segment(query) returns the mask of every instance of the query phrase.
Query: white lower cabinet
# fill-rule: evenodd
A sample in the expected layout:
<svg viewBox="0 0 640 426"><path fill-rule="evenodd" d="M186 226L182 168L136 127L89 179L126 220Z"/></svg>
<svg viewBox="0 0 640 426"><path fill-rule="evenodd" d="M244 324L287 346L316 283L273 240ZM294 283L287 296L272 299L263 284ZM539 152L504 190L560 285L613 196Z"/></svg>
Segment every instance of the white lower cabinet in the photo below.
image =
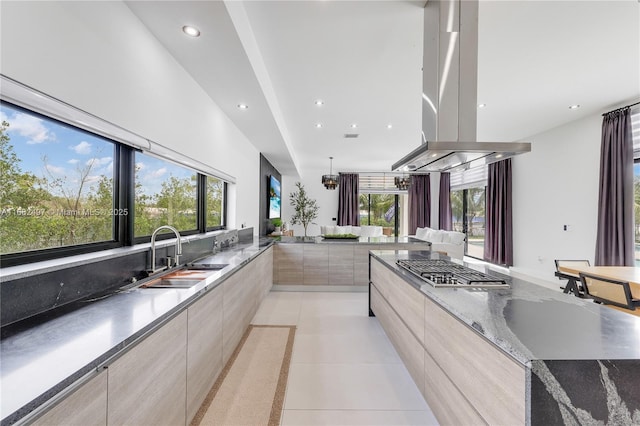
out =
<svg viewBox="0 0 640 426"><path fill-rule="evenodd" d="M86 426L98 426L107 424L107 372L103 371L80 387L68 396L61 402L35 421L33 424L38 426L49 425Z"/></svg>
<svg viewBox="0 0 640 426"><path fill-rule="evenodd" d="M108 367L108 413L107 420L109 425L186 425L185 405L186 401L186 375L187 311L184 311L141 342Z"/></svg>

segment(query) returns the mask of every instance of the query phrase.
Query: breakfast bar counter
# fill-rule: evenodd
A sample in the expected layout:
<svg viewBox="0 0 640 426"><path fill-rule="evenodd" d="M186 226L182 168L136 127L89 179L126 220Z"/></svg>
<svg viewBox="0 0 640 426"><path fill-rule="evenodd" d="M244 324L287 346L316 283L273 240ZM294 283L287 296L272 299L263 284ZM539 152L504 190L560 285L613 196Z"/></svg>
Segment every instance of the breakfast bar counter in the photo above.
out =
<svg viewBox="0 0 640 426"><path fill-rule="evenodd" d="M502 279L509 284L509 288L457 288L435 287L395 263L401 259L439 259L439 254L426 251L372 251L370 283L371 310L379 319L425 398L442 423L481 422L492 424L640 424L640 333L640 318L610 309L586 300L574 297L475 265L465 265Z"/></svg>
<svg viewBox="0 0 640 426"><path fill-rule="evenodd" d="M312 237L277 237L274 247L274 257L273 280L274 284L286 289L296 289L290 286L314 286L320 290L324 285L326 290L334 290L338 288L346 290L365 291L368 285L369 265L369 250L418 250L422 251L431 249L431 243L411 237L359 237L352 239L333 239L320 236Z"/></svg>

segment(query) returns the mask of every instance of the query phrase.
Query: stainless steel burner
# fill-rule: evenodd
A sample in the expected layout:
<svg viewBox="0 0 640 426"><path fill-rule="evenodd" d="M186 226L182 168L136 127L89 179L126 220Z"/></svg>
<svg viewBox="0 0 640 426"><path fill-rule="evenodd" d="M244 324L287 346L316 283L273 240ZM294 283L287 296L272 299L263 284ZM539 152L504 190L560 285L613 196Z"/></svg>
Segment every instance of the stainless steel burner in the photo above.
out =
<svg viewBox="0 0 640 426"><path fill-rule="evenodd" d="M398 260L397 265L419 277L424 281L435 287L451 287L474 288L509 288L509 284L505 280L491 276L461 265L456 264L446 260L438 259L440 260Z"/></svg>

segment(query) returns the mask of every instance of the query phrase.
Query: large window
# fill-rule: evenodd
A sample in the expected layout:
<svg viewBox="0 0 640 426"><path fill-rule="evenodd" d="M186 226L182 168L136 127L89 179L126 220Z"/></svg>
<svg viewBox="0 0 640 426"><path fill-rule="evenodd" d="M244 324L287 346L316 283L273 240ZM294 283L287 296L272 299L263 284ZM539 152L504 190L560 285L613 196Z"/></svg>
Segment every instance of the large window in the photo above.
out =
<svg viewBox="0 0 640 426"><path fill-rule="evenodd" d="M184 235L225 228L226 181L208 174L216 173L215 169L131 133L42 94L37 95L37 113L15 105L24 93L31 92L26 98L35 99L32 91L2 77L2 81L11 102L6 102L4 89L0 108L0 264L5 267L128 245L149 240L154 230L161 225L172 225ZM48 117L49 111L54 111L56 119ZM146 154L147 149L156 152L153 156ZM232 178L221 173L224 179Z"/></svg>
<svg viewBox="0 0 640 426"><path fill-rule="evenodd" d="M114 241L114 216L129 214L126 210L119 211L114 205L114 161L115 144L103 138L3 102L0 106L1 125L0 134L0 201L1 205L0 228L0 254L6 254L109 241Z"/></svg>
<svg viewBox="0 0 640 426"><path fill-rule="evenodd" d="M224 225L224 219L225 184L223 180L208 176L206 178L206 229L214 229Z"/></svg>
<svg viewBox="0 0 640 426"><path fill-rule="evenodd" d="M162 225L171 225L180 232L197 231L197 184L198 176L196 172L164 160L153 157L136 151L135 160L135 217L134 221L135 237L150 236L156 228Z"/></svg>

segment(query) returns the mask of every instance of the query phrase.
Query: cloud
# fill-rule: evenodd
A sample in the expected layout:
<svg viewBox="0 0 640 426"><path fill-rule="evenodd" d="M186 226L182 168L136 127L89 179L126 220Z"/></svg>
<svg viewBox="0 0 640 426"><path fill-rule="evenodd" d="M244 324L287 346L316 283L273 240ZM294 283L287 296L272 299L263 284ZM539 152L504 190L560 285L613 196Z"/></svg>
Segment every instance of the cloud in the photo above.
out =
<svg viewBox="0 0 640 426"><path fill-rule="evenodd" d="M85 183L94 183L100 181L100 180L102 176L100 175L89 175L91 176L87 176L85 180Z"/></svg>
<svg viewBox="0 0 640 426"><path fill-rule="evenodd" d="M74 165L79 163L79 160L77 159L71 159L67 161L67 163L71 164L75 164Z"/></svg>
<svg viewBox="0 0 640 426"><path fill-rule="evenodd" d="M2 119L8 121L10 125L7 131L10 133L16 133L27 139L27 144L38 144L56 140L55 134L48 129L45 125L45 121L39 118L26 114L17 112L13 117L8 117L3 114Z"/></svg>
<svg viewBox="0 0 640 426"><path fill-rule="evenodd" d="M58 167L50 164L46 164L45 166L48 171L52 174L57 175L64 175L67 173L66 172L65 168L61 167Z"/></svg>
<svg viewBox="0 0 640 426"><path fill-rule="evenodd" d="M77 154L84 155L89 154L91 151L91 144L85 141L83 141L78 144L79 145L71 146L70 145L70 149L74 150Z"/></svg>
<svg viewBox="0 0 640 426"><path fill-rule="evenodd" d="M167 170L167 169L163 167L153 172L148 173L148 175L147 176L151 178L158 178L166 174Z"/></svg>
<svg viewBox="0 0 640 426"><path fill-rule="evenodd" d="M92 165L96 167L103 166L108 164L112 162L112 157L104 157L100 158L92 158L86 161L85 165Z"/></svg>
<svg viewBox="0 0 640 426"><path fill-rule="evenodd" d="M147 167L144 162L139 162L135 164L136 171L137 170L141 171L143 170Z"/></svg>

